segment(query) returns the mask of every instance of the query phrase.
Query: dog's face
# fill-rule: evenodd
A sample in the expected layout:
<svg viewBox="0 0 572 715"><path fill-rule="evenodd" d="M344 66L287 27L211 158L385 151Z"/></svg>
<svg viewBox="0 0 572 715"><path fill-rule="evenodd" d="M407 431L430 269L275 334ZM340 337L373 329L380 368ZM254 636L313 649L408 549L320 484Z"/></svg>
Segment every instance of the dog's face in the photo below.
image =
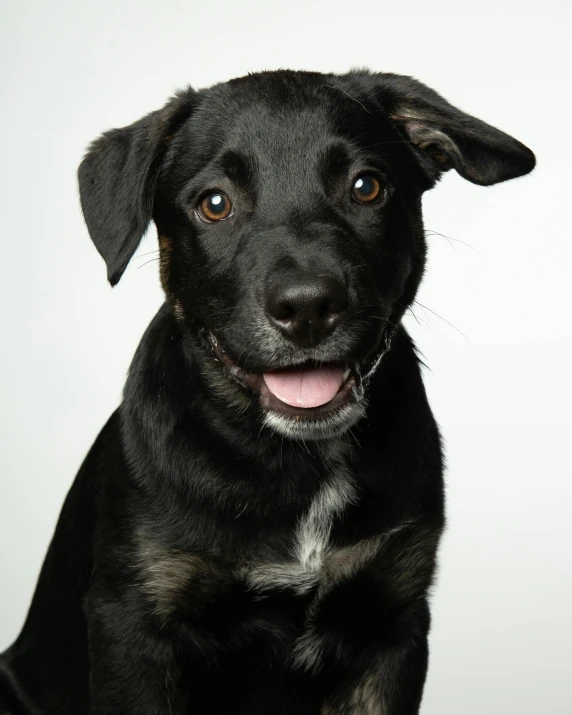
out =
<svg viewBox="0 0 572 715"><path fill-rule="evenodd" d="M363 412L361 381L374 360L387 345L391 330L419 282L424 258L424 241L418 209L424 179L396 128L372 114L356 111L356 103L341 91L304 78L267 75L226 84L207 94L169 145L159 177L155 213L162 251L164 289L181 317L204 333L219 359L264 412L267 423L290 434L297 431L308 437L349 425Z"/></svg>
<svg viewBox="0 0 572 715"><path fill-rule="evenodd" d="M229 404L258 412L266 425L291 438L316 439L331 436L352 426L365 412L368 380L388 348L392 334L417 290L425 264L425 245L420 206L422 192L434 185L442 171L452 167L474 183L489 184L529 172L535 163L532 153L512 138L456 110L429 89L406 77L357 73L338 77L298 72L271 72L248 76L195 94L190 90L177 96L162 110L125 129L108 133L94 144L79 170L82 205L92 237L106 260L112 284L119 279L151 217L157 225L161 255L161 279L168 300L183 330L189 331L207 373L220 385L214 370L224 373Z"/></svg>

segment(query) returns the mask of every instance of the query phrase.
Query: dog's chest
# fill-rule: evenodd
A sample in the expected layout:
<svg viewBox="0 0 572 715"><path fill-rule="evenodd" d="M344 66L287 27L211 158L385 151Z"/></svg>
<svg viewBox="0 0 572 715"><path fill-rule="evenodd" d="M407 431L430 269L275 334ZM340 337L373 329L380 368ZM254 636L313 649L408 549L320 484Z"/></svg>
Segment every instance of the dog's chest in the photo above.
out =
<svg viewBox="0 0 572 715"><path fill-rule="evenodd" d="M343 473L337 475L316 494L305 514L301 516L293 532L289 535L287 553L265 554L262 558L250 560L242 568L242 576L251 590L265 592L277 589L289 589L300 595L307 593L325 581L338 578L342 572L352 571L362 560L362 552L369 549L363 542L341 548L334 546L332 542L332 532L335 521L341 515L348 505L356 501L356 491L352 480Z"/></svg>
<svg viewBox="0 0 572 715"><path fill-rule="evenodd" d="M199 618L206 608L214 613L223 614L230 602L239 619L257 611L270 596L282 594L281 598L289 594L294 598L309 596L315 589L322 594L342 579L350 576L372 557L379 547L379 539L365 539L343 547L335 546L332 537L336 521L348 506L356 502L357 495L353 480L346 472L339 470L317 492L290 532L284 535L280 549L264 544L241 559L229 563L191 552L166 549L144 535L140 540L139 563L143 580L142 585L155 613L162 619L173 617L178 613L194 613Z"/></svg>

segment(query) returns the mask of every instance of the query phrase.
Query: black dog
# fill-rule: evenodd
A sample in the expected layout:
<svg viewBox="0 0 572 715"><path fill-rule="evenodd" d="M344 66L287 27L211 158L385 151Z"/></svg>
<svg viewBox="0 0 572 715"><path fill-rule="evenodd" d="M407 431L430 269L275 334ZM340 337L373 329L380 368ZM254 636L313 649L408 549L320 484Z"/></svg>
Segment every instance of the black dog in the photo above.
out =
<svg viewBox="0 0 572 715"><path fill-rule="evenodd" d="M444 517L440 436L426 399L415 349L399 321L413 300L423 274L426 250L420 199L450 167L474 184L489 185L531 172L536 159L526 147L500 131L452 107L436 93L409 77L355 71L343 76L281 71L255 74L198 92L188 89L132 126L107 132L92 145L79 170L81 201L89 233L106 262L110 283L117 284L151 219L159 231L161 279L167 299L145 334L131 366L122 403L97 438L68 495L22 633L0 661L1 713L131 715L180 714L412 715L418 712L427 667L428 599Z"/></svg>

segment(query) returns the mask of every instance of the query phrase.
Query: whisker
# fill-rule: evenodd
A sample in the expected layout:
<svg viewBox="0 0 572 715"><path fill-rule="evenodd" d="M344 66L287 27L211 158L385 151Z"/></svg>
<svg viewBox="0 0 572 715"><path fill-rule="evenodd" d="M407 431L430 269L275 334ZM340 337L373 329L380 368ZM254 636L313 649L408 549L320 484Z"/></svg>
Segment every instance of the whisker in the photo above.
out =
<svg viewBox="0 0 572 715"><path fill-rule="evenodd" d="M407 140L394 140L392 141L386 141L372 144L364 146L360 146L361 149L365 149L374 148L380 146L390 145L405 144L412 144Z"/></svg>
<svg viewBox="0 0 572 715"><path fill-rule="evenodd" d="M150 263L154 261L159 261L159 257L155 257L147 261L138 267L138 269L139 269Z"/></svg>
<svg viewBox="0 0 572 715"><path fill-rule="evenodd" d="M409 308L408 308L406 312L414 318L419 325L421 325L421 323L426 326L431 330L433 330L432 326L431 325L428 321L421 318L415 313L411 307Z"/></svg>
<svg viewBox="0 0 572 715"><path fill-rule="evenodd" d="M420 319L418 317L410 307L406 312L407 312L414 318L419 325L421 325Z"/></svg>
<svg viewBox="0 0 572 715"><path fill-rule="evenodd" d="M354 439L360 450L362 449L361 445L358 440L351 428L348 428L348 431L352 438Z"/></svg>
<svg viewBox="0 0 572 715"><path fill-rule="evenodd" d="M450 242L454 241L463 245L474 251L478 255L484 260L483 254L479 252L476 248L469 244L459 239L448 236L445 235L431 229L425 230L425 235L437 235L446 239Z"/></svg>
<svg viewBox="0 0 572 715"><path fill-rule="evenodd" d="M360 105L364 110L366 112L371 115L372 113L365 107L361 101L352 96L345 90L338 86L332 85L324 84L322 85L318 85L334 89L336 89L340 91L353 101Z"/></svg>
<svg viewBox="0 0 572 715"><path fill-rule="evenodd" d="M422 308L430 312L441 319L465 338L465 339L470 340L468 336L447 320L434 311L415 300L414 302Z"/></svg>
<svg viewBox="0 0 572 715"><path fill-rule="evenodd" d="M138 258L153 254L154 253L159 253L159 249L156 249L156 250L140 254L139 254L135 257Z"/></svg>
<svg viewBox="0 0 572 715"><path fill-rule="evenodd" d="M209 316L210 318L218 316L231 312L236 308L232 307L215 313L210 313Z"/></svg>

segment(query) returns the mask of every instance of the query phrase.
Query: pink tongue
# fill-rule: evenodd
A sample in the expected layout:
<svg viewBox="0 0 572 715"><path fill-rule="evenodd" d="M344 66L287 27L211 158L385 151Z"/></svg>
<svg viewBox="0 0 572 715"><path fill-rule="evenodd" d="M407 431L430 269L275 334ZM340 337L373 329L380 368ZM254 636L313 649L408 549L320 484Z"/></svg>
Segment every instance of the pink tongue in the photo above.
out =
<svg viewBox="0 0 572 715"><path fill-rule="evenodd" d="M263 378L270 392L280 400L288 405L305 408L317 407L330 401L339 390L343 382L344 367L332 365L320 368L288 369L264 373Z"/></svg>

